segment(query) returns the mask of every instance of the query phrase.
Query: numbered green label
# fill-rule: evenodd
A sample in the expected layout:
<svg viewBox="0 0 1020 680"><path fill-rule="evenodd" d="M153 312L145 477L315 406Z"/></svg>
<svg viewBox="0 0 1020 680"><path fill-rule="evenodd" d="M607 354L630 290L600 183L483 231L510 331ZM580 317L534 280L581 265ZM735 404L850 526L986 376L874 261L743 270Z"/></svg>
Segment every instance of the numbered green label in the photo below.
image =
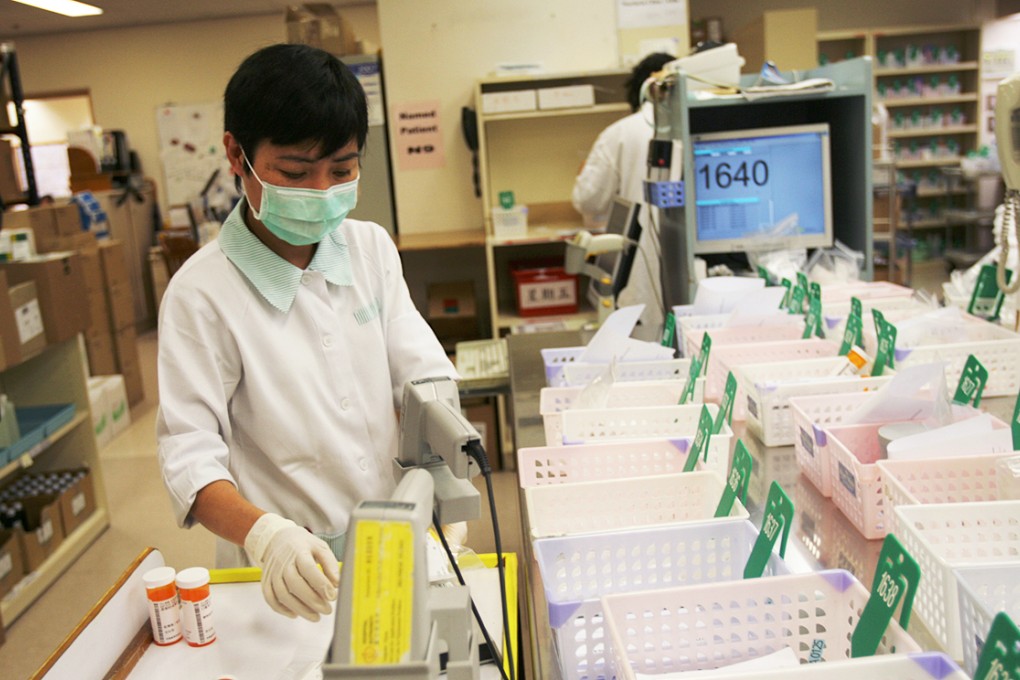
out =
<svg viewBox="0 0 1020 680"><path fill-rule="evenodd" d="M746 496L753 463L751 455L742 441L738 439L734 451L733 462L718 506L715 513L714 517L727 517L731 512L735 501L738 497L742 503L746 503Z"/></svg>
<svg viewBox="0 0 1020 680"><path fill-rule="evenodd" d="M736 378L731 370L727 377L722 398L720 402L720 407L713 428L713 433L717 434L721 432L723 423L731 424L732 420L733 407L735 400L737 385Z"/></svg>
<svg viewBox="0 0 1020 680"><path fill-rule="evenodd" d="M713 426L713 419L707 407L703 404L700 416L696 434L684 466L684 471L689 472L695 469L698 459L704 455L705 460L707 460L708 448Z"/></svg>
<svg viewBox="0 0 1020 680"><path fill-rule="evenodd" d="M692 357L687 379L679 403L680 405L690 403L693 399L697 379L707 371L707 363L710 355L711 347L711 336L706 332L703 336L700 350L697 356Z"/></svg>
<svg viewBox="0 0 1020 680"><path fill-rule="evenodd" d="M787 278L783 278L781 281L781 285L786 289L780 305L780 309L788 309L790 304L790 300L792 289L792 282Z"/></svg>
<svg viewBox="0 0 1020 680"><path fill-rule="evenodd" d="M514 207L515 203L515 196L513 191L501 191L498 196L500 204L502 208L508 210Z"/></svg>
<svg viewBox="0 0 1020 680"><path fill-rule="evenodd" d="M990 628L984 645L981 651L974 676L974 680L1009 680L1017 677L1020 670L1020 631L1007 613L1000 611L995 617Z"/></svg>
<svg viewBox="0 0 1020 680"><path fill-rule="evenodd" d="M863 323L860 315L852 313L847 319L839 352L839 356L846 356L854 346L860 347L863 343L859 340L862 333L862 327Z"/></svg>
<svg viewBox="0 0 1020 680"><path fill-rule="evenodd" d="M671 347L675 347L676 335L676 318L674 313L670 312L667 316L665 322L663 335L661 341L661 346Z"/></svg>
<svg viewBox="0 0 1020 680"><path fill-rule="evenodd" d="M809 283L806 274L803 272L797 272L796 277L797 285L801 287L806 293L809 289Z"/></svg>
<svg viewBox="0 0 1020 680"><path fill-rule="evenodd" d="M756 578L763 575L775 544L781 533L779 556L784 557L791 526L794 509L792 501L777 482L773 481L771 485L765 507L762 526L744 570L744 578Z"/></svg>
<svg viewBox="0 0 1020 680"><path fill-rule="evenodd" d="M790 302L788 310L791 314L799 314L803 313L806 290L798 285L793 288L790 297Z"/></svg>
<svg viewBox="0 0 1020 680"><path fill-rule="evenodd" d="M808 288L809 294L809 298L817 298L820 302L821 298L821 288L819 282L811 282Z"/></svg>
<svg viewBox="0 0 1020 680"><path fill-rule="evenodd" d="M877 337L878 347L872 373L873 376L879 376L883 374L885 367L894 368L894 358L897 330L895 326L890 323L885 322L884 317L876 316ZM878 310L872 310L874 315Z"/></svg>
<svg viewBox="0 0 1020 680"><path fill-rule="evenodd" d="M863 317L863 307L860 299L856 297L851 297L850 303L851 307L851 314L855 314L859 317Z"/></svg>
<svg viewBox="0 0 1020 680"><path fill-rule="evenodd" d="M766 268L762 265L758 265L757 270L759 277L765 281L765 286L770 286L774 285L772 280Z"/></svg>
<svg viewBox="0 0 1020 680"><path fill-rule="evenodd" d="M968 313L990 320L997 320L1005 297L1003 291L999 289L996 277L997 264L987 264L981 268L967 309ZM1007 285L1010 281L1013 271L1006 269L1005 278Z"/></svg>
<svg viewBox="0 0 1020 680"><path fill-rule="evenodd" d="M1015 406L1011 424L1013 449L1015 451L1020 451L1020 394L1018 394L1017 401Z"/></svg>
<svg viewBox="0 0 1020 680"><path fill-rule="evenodd" d="M805 318L805 326L802 338L807 339L814 335L824 339L824 333L822 327L822 316L821 301L819 297L812 296L809 301L808 306L808 312Z"/></svg>
<svg viewBox="0 0 1020 680"><path fill-rule="evenodd" d="M966 405L972 402L975 409L979 406L983 390L988 380L988 371L974 355L969 355L961 374L960 379L953 398L954 402Z"/></svg>
<svg viewBox="0 0 1020 680"><path fill-rule="evenodd" d="M905 630L908 626L913 602L921 575L918 563L903 547L893 534L888 534L884 540L877 565L870 596L851 638L851 656L855 658L874 655L898 605L902 602L900 624Z"/></svg>

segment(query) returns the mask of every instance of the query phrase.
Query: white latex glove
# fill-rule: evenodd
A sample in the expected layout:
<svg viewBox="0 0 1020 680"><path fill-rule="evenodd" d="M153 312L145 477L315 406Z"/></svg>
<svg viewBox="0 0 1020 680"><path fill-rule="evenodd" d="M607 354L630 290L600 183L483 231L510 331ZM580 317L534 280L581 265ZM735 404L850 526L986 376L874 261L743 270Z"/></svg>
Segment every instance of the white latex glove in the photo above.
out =
<svg viewBox="0 0 1020 680"><path fill-rule="evenodd" d="M320 614L331 613L331 602L336 600L339 581L339 571L336 558L325 542L292 521L272 513L261 515L252 527L245 539L244 548L250 560L262 569L262 590L265 599L272 609L291 618L299 616L314 622L319 620Z"/></svg>

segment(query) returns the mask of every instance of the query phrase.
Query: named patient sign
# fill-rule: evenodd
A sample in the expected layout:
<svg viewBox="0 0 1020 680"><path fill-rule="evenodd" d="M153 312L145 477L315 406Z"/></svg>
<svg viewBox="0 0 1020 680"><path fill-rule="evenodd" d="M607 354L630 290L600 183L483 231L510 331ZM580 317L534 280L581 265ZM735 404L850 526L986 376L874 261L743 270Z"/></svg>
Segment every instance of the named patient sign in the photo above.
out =
<svg viewBox="0 0 1020 680"><path fill-rule="evenodd" d="M445 167L445 156L442 141L440 113L440 101L431 101L404 103L395 105L393 112L393 131L399 167L401 170L434 169Z"/></svg>

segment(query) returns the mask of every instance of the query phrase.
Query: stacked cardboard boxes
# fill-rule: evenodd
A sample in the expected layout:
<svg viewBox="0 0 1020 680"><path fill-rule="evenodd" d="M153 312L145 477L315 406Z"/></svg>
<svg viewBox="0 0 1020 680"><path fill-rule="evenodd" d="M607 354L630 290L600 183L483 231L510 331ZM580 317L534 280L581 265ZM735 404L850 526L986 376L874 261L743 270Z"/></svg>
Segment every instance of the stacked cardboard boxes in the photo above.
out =
<svg viewBox="0 0 1020 680"><path fill-rule="evenodd" d="M133 300L129 281L125 248L123 243L117 240L108 240L100 243L99 254L108 311L108 328L112 338L112 344L117 370L112 372L123 375L129 403L133 405L144 399L144 390L138 354ZM102 374L93 370L94 375Z"/></svg>

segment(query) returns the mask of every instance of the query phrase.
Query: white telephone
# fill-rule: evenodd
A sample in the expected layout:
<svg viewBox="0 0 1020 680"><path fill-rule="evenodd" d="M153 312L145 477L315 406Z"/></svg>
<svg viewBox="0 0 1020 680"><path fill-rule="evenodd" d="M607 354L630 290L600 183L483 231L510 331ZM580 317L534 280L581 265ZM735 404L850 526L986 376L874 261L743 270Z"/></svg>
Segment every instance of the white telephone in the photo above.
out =
<svg viewBox="0 0 1020 680"><path fill-rule="evenodd" d="M995 113L995 124L998 152L1006 189L1000 237L1000 256L997 268L997 285L1006 294L1011 294L1020 289L1020 271L1010 285L1006 284L1006 269L1009 252L1009 243L1008 236L1011 227L1020 242L1020 229L1017 219L1020 208L1020 74L1014 74L1000 83L997 89Z"/></svg>

